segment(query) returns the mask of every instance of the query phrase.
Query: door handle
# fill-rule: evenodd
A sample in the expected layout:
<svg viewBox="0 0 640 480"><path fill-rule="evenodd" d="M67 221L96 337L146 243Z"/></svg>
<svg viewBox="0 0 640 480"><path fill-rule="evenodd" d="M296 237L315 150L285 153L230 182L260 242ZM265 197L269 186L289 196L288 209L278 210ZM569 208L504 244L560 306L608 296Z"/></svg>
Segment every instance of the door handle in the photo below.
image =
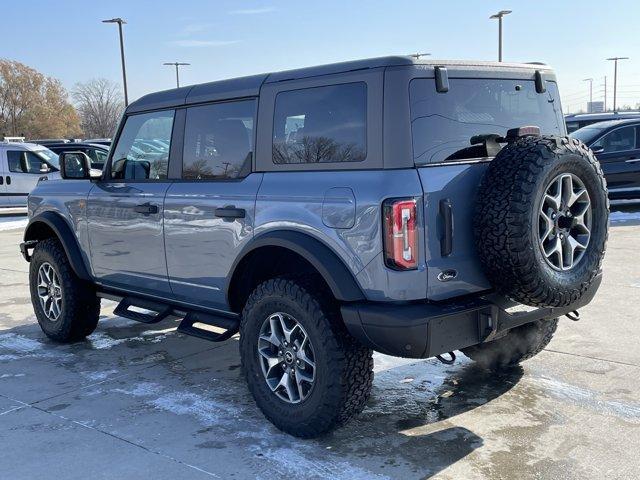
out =
<svg viewBox="0 0 640 480"><path fill-rule="evenodd" d="M6 176L6 184L9 185L11 184L11 178L10 176Z"/></svg>
<svg viewBox="0 0 640 480"><path fill-rule="evenodd" d="M222 208L215 208L215 216L218 217L231 220L238 218L245 218L246 214L246 210L241 208L237 208L232 205L230 206L226 206Z"/></svg>
<svg viewBox="0 0 640 480"><path fill-rule="evenodd" d="M151 203L147 202L146 203L139 205L138 205L133 208L136 213L139 213L144 215L157 214L159 210L157 205L149 204Z"/></svg>
<svg viewBox="0 0 640 480"><path fill-rule="evenodd" d="M0 176L0 185L3 185L4 183L4 177L2 176Z"/></svg>

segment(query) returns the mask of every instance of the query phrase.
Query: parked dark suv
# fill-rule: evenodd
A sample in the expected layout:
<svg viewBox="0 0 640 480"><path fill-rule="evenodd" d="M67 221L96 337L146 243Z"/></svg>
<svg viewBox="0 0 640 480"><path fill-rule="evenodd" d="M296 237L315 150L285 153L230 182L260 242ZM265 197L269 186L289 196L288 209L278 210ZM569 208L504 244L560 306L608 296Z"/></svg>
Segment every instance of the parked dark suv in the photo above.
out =
<svg viewBox="0 0 640 480"><path fill-rule="evenodd" d="M640 201L640 119L630 119L602 122L587 126L571 133L571 137L578 139L590 147L600 162L607 182L609 197L612 203L616 204Z"/></svg>
<svg viewBox="0 0 640 480"><path fill-rule="evenodd" d="M598 288L607 233L608 203L602 172L592 152L580 142L566 137L555 76L546 65L424 61L406 57L385 57L215 82L151 94L129 104L101 175L90 169L90 160L80 152L61 154L61 175L67 180L42 182L29 197L29 222L21 249L29 264L32 302L42 330L57 341L77 341L92 333L98 322L101 296L120 301L115 314L152 324L171 316L183 317L178 331L212 341L224 341L238 332L242 369L257 405L278 428L303 438L320 435L364 409L373 381L372 350L410 358L436 357L452 363L457 349L489 369L508 368L538 353L550 340L561 315L577 316L575 310L589 302Z"/></svg>

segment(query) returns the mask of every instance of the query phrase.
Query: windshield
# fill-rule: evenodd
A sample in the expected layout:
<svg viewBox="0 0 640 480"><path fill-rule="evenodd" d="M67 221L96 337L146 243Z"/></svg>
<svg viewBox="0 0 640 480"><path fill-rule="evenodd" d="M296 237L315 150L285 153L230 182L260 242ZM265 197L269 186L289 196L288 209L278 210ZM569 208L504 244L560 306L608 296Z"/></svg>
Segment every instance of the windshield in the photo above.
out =
<svg viewBox="0 0 640 480"><path fill-rule="evenodd" d="M59 170L59 158L58 154L57 154L52 151L48 149L39 149L32 152L47 162L51 166Z"/></svg>
<svg viewBox="0 0 640 480"><path fill-rule="evenodd" d="M491 134L505 135L508 129L524 126L539 126L542 134L563 135L565 130L556 82L546 81L547 91L541 94L536 93L534 80L486 79L458 79L449 80L450 88L447 93L437 93L434 79L414 79L410 84L411 119L414 161L418 165L488 156L483 146L471 146L470 140L474 135Z"/></svg>
<svg viewBox="0 0 640 480"><path fill-rule="evenodd" d="M588 126L579 129L570 133L570 136L579 140L587 144L591 142L601 135L605 129L592 126Z"/></svg>

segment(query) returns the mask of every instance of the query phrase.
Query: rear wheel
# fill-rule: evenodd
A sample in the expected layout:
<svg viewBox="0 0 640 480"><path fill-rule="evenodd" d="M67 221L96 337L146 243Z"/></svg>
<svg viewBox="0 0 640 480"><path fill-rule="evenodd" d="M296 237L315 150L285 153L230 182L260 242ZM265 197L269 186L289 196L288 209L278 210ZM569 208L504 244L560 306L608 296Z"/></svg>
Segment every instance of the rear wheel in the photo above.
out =
<svg viewBox="0 0 640 480"><path fill-rule="evenodd" d="M91 334L97 326L100 310L100 301L91 285L83 281L76 276L71 267L61 244L57 239L49 239L38 242L31 258L29 275L32 304L39 324L44 333L51 339L61 342L71 342L80 340Z"/></svg>
<svg viewBox="0 0 640 480"><path fill-rule="evenodd" d="M536 355L549 344L557 328L558 319L540 320L509 330L506 335L496 340L463 349L463 353L484 368L497 371L511 368Z"/></svg>
<svg viewBox="0 0 640 480"><path fill-rule="evenodd" d="M332 298L324 293L318 282L278 278L261 283L251 294L243 311L240 333L240 350L243 369L250 390L259 408L276 427L298 437L315 437L344 423L363 409L371 389L373 378L372 351L359 345L343 327Z"/></svg>

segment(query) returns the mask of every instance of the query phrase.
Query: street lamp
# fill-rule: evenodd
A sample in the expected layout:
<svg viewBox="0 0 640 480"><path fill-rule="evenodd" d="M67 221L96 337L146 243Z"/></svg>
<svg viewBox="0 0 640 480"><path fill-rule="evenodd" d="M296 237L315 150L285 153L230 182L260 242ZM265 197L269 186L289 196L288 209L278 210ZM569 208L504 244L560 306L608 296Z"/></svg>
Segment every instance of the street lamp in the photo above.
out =
<svg viewBox="0 0 640 480"><path fill-rule="evenodd" d="M589 100L588 113L592 113L593 102L592 91L593 82L593 78L586 78L588 79L583 79L583 81L588 81L589 83Z"/></svg>
<svg viewBox="0 0 640 480"><path fill-rule="evenodd" d="M176 76L176 83L178 89L180 87L179 78L179 67L181 66L185 66L190 65L190 63L178 62L165 62L167 63L163 63L163 65L170 66L175 66Z"/></svg>
<svg viewBox="0 0 640 480"><path fill-rule="evenodd" d="M511 10L502 10L488 18L493 19L498 19L499 26L498 61L502 63L502 49L503 39L502 41L503 35L503 17L511 13Z"/></svg>
<svg viewBox="0 0 640 480"><path fill-rule="evenodd" d="M613 103L613 110L615 113L617 106L616 102L617 98L617 68L618 60L625 60L630 58L628 57L613 57L605 59L609 61L614 61L614 80Z"/></svg>
<svg viewBox="0 0 640 480"><path fill-rule="evenodd" d="M124 53L123 34L122 25L127 23L121 18L111 18L113 19L103 20L102 23L118 23L120 45L121 59L124 90L124 96L125 106L129 105L128 104L127 83L126 77L125 58Z"/></svg>

